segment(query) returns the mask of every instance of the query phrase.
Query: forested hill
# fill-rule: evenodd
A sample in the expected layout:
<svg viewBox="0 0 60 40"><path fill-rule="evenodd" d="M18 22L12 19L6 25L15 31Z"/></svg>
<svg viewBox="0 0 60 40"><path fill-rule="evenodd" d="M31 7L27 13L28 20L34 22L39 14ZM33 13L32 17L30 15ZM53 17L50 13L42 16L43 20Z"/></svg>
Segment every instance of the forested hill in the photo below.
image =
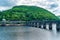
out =
<svg viewBox="0 0 60 40"><path fill-rule="evenodd" d="M15 20L13 21L18 20L28 21L35 20L59 20L59 18L55 16L55 15L48 11L42 8L34 6L27 6L24 5L20 6L16 6L11 9L1 12L0 13L0 19L1 21L4 17L6 20Z"/></svg>

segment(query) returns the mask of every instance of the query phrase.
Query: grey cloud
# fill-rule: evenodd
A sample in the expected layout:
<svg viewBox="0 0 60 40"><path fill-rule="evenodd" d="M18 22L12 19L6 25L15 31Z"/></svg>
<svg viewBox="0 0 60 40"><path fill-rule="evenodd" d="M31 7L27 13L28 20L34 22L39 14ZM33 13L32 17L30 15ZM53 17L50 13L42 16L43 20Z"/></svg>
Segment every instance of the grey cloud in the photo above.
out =
<svg viewBox="0 0 60 40"><path fill-rule="evenodd" d="M54 4L56 3L50 5L50 9L52 9L58 7L58 4Z"/></svg>

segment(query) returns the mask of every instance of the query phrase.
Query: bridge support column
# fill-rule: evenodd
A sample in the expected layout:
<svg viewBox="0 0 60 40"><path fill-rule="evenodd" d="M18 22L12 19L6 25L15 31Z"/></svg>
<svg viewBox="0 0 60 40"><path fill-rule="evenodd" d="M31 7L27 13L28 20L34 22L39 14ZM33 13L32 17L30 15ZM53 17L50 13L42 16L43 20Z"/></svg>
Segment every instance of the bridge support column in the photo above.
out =
<svg viewBox="0 0 60 40"><path fill-rule="evenodd" d="M37 22L35 22L35 27L37 27Z"/></svg>
<svg viewBox="0 0 60 40"><path fill-rule="evenodd" d="M39 28L39 23L37 21L37 28Z"/></svg>
<svg viewBox="0 0 60 40"><path fill-rule="evenodd" d="M43 28L43 24L41 24L41 28Z"/></svg>
<svg viewBox="0 0 60 40"><path fill-rule="evenodd" d="M47 22L46 27L46 29L49 30L49 24Z"/></svg>
<svg viewBox="0 0 60 40"><path fill-rule="evenodd" d="M43 28L46 29L46 23L43 23Z"/></svg>
<svg viewBox="0 0 60 40"><path fill-rule="evenodd" d="M56 27L57 31L60 31L60 24L58 23L57 22Z"/></svg>
<svg viewBox="0 0 60 40"><path fill-rule="evenodd" d="M55 32L56 32L56 23L52 23L52 31Z"/></svg>
<svg viewBox="0 0 60 40"><path fill-rule="evenodd" d="M39 27L40 29L42 24L40 23L39 23Z"/></svg>
<svg viewBox="0 0 60 40"><path fill-rule="evenodd" d="M31 22L31 26L33 27L33 22Z"/></svg>
<svg viewBox="0 0 60 40"><path fill-rule="evenodd" d="M27 21L27 26L31 26L32 27L31 23L32 24L33 23L29 21L28 23Z"/></svg>
<svg viewBox="0 0 60 40"><path fill-rule="evenodd" d="M32 22L30 22L30 23L32 27Z"/></svg>
<svg viewBox="0 0 60 40"><path fill-rule="evenodd" d="M30 22L27 21L26 24L26 26L29 26Z"/></svg>
<svg viewBox="0 0 60 40"><path fill-rule="evenodd" d="M35 21L33 24L35 28Z"/></svg>
<svg viewBox="0 0 60 40"><path fill-rule="evenodd" d="M52 30L52 23L49 23L49 30Z"/></svg>

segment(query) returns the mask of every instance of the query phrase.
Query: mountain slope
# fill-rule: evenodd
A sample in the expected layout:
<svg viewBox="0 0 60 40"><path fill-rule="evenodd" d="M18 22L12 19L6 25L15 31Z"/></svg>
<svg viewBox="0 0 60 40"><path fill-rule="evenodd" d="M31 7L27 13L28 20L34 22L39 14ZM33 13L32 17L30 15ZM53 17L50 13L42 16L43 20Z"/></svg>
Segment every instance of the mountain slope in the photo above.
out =
<svg viewBox="0 0 60 40"><path fill-rule="evenodd" d="M26 21L35 20L59 20L59 18L55 16L55 15L48 11L42 8L34 6L28 6L22 5L20 6L16 6L11 9L7 10L2 12L2 15L0 12L0 19L1 21L3 17L4 18L7 20L22 20Z"/></svg>

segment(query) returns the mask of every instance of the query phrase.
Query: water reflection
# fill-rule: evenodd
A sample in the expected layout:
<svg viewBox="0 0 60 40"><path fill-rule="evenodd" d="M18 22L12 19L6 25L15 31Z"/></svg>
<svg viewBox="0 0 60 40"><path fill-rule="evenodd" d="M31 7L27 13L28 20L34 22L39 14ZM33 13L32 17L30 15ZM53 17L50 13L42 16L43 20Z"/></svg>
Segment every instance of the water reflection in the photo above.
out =
<svg viewBox="0 0 60 40"><path fill-rule="evenodd" d="M56 32L43 29L31 27L0 27L0 40L60 40L60 32Z"/></svg>

